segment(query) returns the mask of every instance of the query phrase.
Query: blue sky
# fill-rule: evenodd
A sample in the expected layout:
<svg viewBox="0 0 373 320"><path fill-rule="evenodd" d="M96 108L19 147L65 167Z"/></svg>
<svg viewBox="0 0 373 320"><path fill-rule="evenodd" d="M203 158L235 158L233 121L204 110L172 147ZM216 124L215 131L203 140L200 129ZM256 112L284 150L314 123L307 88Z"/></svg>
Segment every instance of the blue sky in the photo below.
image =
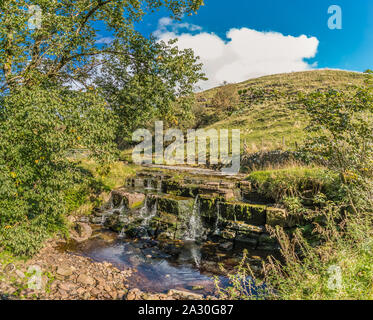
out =
<svg viewBox="0 0 373 320"><path fill-rule="evenodd" d="M207 65L207 74L215 79L207 87L215 85L225 77L231 82L243 81L245 77L253 77L257 75L316 68L334 68L359 71L363 71L369 68L373 69L373 0L367 0L229 0L205 0L205 4L196 15L184 17L179 23L163 20L163 26L159 25L159 19L170 16L166 10L147 16L137 29L146 35L155 32L160 39L167 40L173 36L180 37L180 47L193 46L197 53L202 53L203 60ZM327 11L330 5L339 5L342 9L342 16L343 26L342 30L329 30L327 23L330 16ZM218 50L222 47L221 40L226 44L219 59L215 55L211 61L209 53L204 52L209 48L200 48L204 42L209 43L211 39L211 52ZM238 58L232 51L246 52L247 56ZM234 38L226 36L231 29L235 29ZM297 51L292 58L287 59L284 55L290 54ZM275 60L279 65L283 64L282 68L273 67ZM231 73L228 72L229 66L233 66ZM308 39L299 39L304 34ZM214 73L219 68L224 70ZM237 80L232 74L237 73ZM305 61L306 65L299 62ZM223 68L224 63L228 64Z"/></svg>

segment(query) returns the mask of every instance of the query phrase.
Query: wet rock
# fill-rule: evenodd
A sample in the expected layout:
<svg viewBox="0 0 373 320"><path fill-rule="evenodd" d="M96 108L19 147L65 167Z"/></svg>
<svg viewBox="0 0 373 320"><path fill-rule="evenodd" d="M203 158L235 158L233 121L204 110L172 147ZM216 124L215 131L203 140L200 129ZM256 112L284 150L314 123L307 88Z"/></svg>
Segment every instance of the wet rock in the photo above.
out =
<svg viewBox="0 0 373 320"><path fill-rule="evenodd" d="M132 226L134 227L129 228L126 232L127 235L133 238L137 238L146 240L150 239L148 231L148 228L143 226L136 226L138 227Z"/></svg>
<svg viewBox="0 0 373 320"><path fill-rule="evenodd" d="M221 235L219 236L226 240L234 240L236 237L236 231L227 229L223 229L225 230L220 231L219 235Z"/></svg>
<svg viewBox="0 0 373 320"><path fill-rule="evenodd" d="M104 224L105 227L110 229L116 232L120 232L129 222L129 218L125 216L119 211L115 211L115 212L107 217Z"/></svg>
<svg viewBox="0 0 373 320"><path fill-rule="evenodd" d="M221 202L220 205L220 209L221 217L227 220L234 221L240 221L250 225L254 225L259 226L266 224L266 205L261 205L249 204L241 202L242 203L230 202Z"/></svg>
<svg viewBox="0 0 373 320"><path fill-rule="evenodd" d="M81 222L77 222L74 227L74 228L70 233L70 238L78 242L83 242L89 239L92 235L92 228L86 223Z"/></svg>

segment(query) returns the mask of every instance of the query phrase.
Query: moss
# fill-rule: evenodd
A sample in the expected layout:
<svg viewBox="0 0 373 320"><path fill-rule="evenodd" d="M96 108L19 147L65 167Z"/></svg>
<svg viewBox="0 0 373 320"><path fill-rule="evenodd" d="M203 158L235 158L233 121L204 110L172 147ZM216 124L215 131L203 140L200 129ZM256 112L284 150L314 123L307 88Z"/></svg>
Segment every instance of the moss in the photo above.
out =
<svg viewBox="0 0 373 320"><path fill-rule="evenodd" d="M259 205L242 203L226 202L221 204L221 215L223 219L238 221L242 221L249 224L258 225L264 225L266 221L266 205Z"/></svg>
<svg viewBox="0 0 373 320"><path fill-rule="evenodd" d="M137 209L143 206L144 205L144 201L137 201L139 202L135 202L131 205L133 206L130 206L130 209Z"/></svg>
<svg viewBox="0 0 373 320"><path fill-rule="evenodd" d="M201 214L203 217L210 218L215 218L217 215L217 199L213 197L209 197L207 196L201 195L199 200L200 202L200 208Z"/></svg>

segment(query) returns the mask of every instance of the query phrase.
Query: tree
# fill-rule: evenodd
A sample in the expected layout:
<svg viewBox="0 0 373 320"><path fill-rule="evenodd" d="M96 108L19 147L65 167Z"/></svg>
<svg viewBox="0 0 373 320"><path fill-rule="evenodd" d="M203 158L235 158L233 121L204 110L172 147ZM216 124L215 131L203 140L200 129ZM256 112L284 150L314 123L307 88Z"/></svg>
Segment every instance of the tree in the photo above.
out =
<svg viewBox="0 0 373 320"><path fill-rule="evenodd" d="M106 55L129 59L134 66L154 64L154 59L140 62L135 59L149 59L149 56L136 54L143 40L134 30L134 22L140 22L145 13L166 7L176 19L186 13L194 12L202 4L202 0L94 0L57 1L53 0L5 0L0 3L0 187L0 246L19 254L34 254L49 234L64 227L63 217L66 212L66 191L82 179L82 173L76 165L67 159L68 151L73 148L87 148L91 157L103 162L111 159L114 148L114 141L119 120L114 110L103 97L100 91L92 86L92 76L105 61ZM34 29L29 27L27 22L32 17L28 10L31 5L37 5L41 10L41 24ZM109 45L99 45L95 42L99 36L98 25L111 31L114 41ZM78 84L82 89L72 91L72 84Z"/></svg>
<svg viewBox="0 0 373 320"><path fill-rule="evenodd" d="M337 91L338 90L319 91L300 97L301 108L307 112L310 120L306 130L310 133L304 148L305 153L311 155L311 159L326 165L340 175L342 184L345 188L351 208L356 212L358 203L369 203L371 196L370 191L373 173L373 95L372 76L368 74L365 85L351 90Z"/></svg>
<svg viewBox="0 0 373 320"><path fill-rule="evenodd" d="M106 61L95 81L96 86L101 89L105 98L120 121L117 133L117 142L121 145L127 145L131 143L131 135L136 129L146 127L154 127L149 123L157 117L171 124L175 126L178 117L185 119L190 116L190 109L194 99L194 87L199 80L204 79L204 75L200 72L202 65L197 63L198 58L194 57L194 52L190 49L180 51L176 45L176 40L172 40L167 45L164 41L158 42L154 39L145 39L138 34L127 41L117 43L118 51L125 47L130 47L133 60L126 55L107 54L102 58Z"/></svg>
<svg viewBox="0 0 373 320"><path fill-rule="evenodd" d="M123 47L119 53L112 50L112 43L98 47L95 41L99 38L98 22L113 34L113 43L120 41L127 41L135 34L134 23L140 22L145 14L157 10L162 7L168 8L176 19L183 15L195 12L202 5L203 0L90 0L61 1L49 0L4 0L0 5L0 58L2 91L6 91L17 85L26 85L30 86L45 80L57 80L63 83L75 81L84 85L88 83L92 71L101 64L100 56L105 53L127 55L128 59L134 59L129 46ZM29 11L30 5L39 5L42 14L40 26L34 29L29 28L28 23L35 11Z"/></svg>

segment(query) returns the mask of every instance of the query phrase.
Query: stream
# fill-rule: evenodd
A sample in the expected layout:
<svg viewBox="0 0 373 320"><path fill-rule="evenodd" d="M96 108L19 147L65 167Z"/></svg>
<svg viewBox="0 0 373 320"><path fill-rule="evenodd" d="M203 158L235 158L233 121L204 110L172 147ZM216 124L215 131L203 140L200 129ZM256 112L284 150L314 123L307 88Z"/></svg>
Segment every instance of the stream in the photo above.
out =
<svg viewBox="0 0 373 320"><path fill-rule="evenodd" d="M132 268L137 271L127 280L130 287L139 289L144 292L155 293L166 293L171 289L191 291L205 296L217 294L214 278L220 281L219 286L224 288L230 285L229 281L220 268L219 263L232 272L242 258L242 247L238 246L231 250L227 251L220 249L217 243L209 242L201 244L191 241L171 241L137 240L120 239L116 233L96 229L94 238L81 244L65 248L70 252L88 257L98 262L108 261L121 270ZM267 256L267 252L252 251L248 253L252 260L258 263Z"/></svg>

